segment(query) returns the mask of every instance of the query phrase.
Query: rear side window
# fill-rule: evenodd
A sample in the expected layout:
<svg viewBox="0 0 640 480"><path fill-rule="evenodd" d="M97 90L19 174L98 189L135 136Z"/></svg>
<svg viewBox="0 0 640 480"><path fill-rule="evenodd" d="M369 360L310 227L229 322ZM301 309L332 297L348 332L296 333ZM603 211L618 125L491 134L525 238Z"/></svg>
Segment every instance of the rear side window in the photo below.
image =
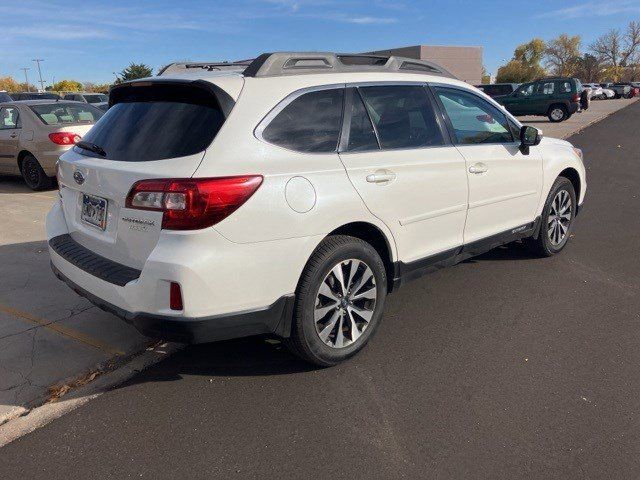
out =
<svg viewBox="0 0 640 480"><path fill-rule="evenodd" d="M462 90L436 87L437 94L440 99L453 128L458 144L508 143L514 141L513 136L505 115L497 108L478 96Z"/></svg>
<svg viewBox="0 0 640 480"><path fill-rule="evenodd" d="M104 115L104 112L92 106L84 104L76 104L56 102L51 104L35 105L30 107L40 120L47 125L93 124Z"/></svg>
<svg viewBox="0 0 640 480"><path fill-rule="evenodd" d="M553 82L544 82L546 83L542 83L538 84L537 93L543 95L551 95L554 93L555 89L555 83Z"/></svg>
<svg viewBox="0 0 640 480"><path fill-rule="evenodd" d="M566 81L568 82L560 82L559 88L561 93L569 93L572 91L572 87L570 82Z"/></svg>
<svg viewBox="0 0 640 480"><path fill-rule="evenodd" d="M305 93L294 100L282 109L262 132L262 138L271 143L285 148L302 152L336 152L341 129L344 95L344 89L328 89Z"/></svg>
<svg viewBox="0 0 640 480"><path fill-rule="evenodd" d="M414 148L443 145L444 141L431 104L425 89L421 86L373 86L360 88L365 105L378 134L381 148L388 149Z"/></svg>
<svg viewBox="0 0 640 480"><path fill-rule="evenodd" d="M210 145L224 122L225 118L216 96L208 90L196 86L159 84L148 86L127 86L114 89L112 93L114 104L94 127L83 137L83 141L97 145L105 152L105 156L76 147L83 155L114 160L136 162L158 160L188 156L202 152ZM88 104L84 104L91 109L101 111Z"/></svg>
<svg viewBox="0 0 640 480"><path fill-rule="evenodd" d="M15 129L20 128L19 116L19 112L17 108L9 106L10 107L0 108L0 129Z"/></svg>

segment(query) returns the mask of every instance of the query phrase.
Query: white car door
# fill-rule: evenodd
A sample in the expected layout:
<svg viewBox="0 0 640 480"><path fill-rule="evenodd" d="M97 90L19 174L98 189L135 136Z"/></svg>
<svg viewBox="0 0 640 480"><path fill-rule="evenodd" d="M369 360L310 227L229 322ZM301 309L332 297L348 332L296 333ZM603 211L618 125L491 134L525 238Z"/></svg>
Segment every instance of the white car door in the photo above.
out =
<svg viewBox="0 0 640 480"><path fill-rule="evenodd" d="M464 235L464 243L469 244L496 235L513 233L525 225L530 226L534 221L542 190L543 173L541 152L538 147L531 147L528 155L522 154L516 129L511 127L503 111L475 93L462 88L435 86L435 92L449 121L457 148L465 158L469 189L469 203Z"/></svg>
<svg viewBox="0 0 640 480"><path fill-rule="evenodd" d="M415 263L408 269L417 268L454 254L455 249L461 246L467 207L467 183L465 161L461 154L445 140L444 128L436 115L431 95L423 84L403 85L366 85L349 89L340 157L351 181L371 212L385 223L393 234L402 263Z"/></svg>

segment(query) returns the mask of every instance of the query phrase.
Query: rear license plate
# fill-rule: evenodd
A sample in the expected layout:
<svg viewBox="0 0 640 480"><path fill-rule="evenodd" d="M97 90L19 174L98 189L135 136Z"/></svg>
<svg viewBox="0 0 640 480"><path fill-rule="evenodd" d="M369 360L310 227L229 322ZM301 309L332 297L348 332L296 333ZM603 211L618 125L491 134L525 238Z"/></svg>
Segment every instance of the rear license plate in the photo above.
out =
<svg viewBox="0 0 640 480"><path fill-rule="evenodd" d="M107 211L107 200L103 198L91 195L83 194L81 216L81 220L104 231L106 227Z"/></svg>

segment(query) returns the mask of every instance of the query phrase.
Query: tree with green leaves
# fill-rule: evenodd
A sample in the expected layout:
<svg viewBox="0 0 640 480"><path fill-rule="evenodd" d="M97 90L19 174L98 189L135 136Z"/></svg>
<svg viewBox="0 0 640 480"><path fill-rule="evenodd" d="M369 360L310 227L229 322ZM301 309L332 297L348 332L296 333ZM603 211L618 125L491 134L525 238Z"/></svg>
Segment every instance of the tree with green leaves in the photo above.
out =
<svg viewBox="0 0 640 480"><path fill-rule="evenodd" d="M593 55L589 54L585 54L576 60L576 66L575 75L583 81L590 83L599 83L604 80L603 75L603 66L599 59Z"/></svg>
<svg viewBox="0 0 640 480"><path fill-rule="evenodd" d="M507 64L500 67L495 78L498 83L524 83L535 79L544 76L546 72L540 64L544 56L546 48L546 44L543 40L536 38L527 43L519 45L515 50L513 58Z"/></svg>
<svg viewBox="0 0 640 480"><path fill-rule="evenodd" d="M142 63L138 64L132 63L120 72L116 81L116 83L120 83L141 78L149 77L153 75L152 69L146 65Z"/></svg>
<svg viewBox="0 0 640 480"><path fill-rule="evenodd" d="M581 36L570 36L566 34L561 34L560 36L547 42L544 54L545 63L547 68L555 75L565 77L569 77L575 75L580 54Z"/></svg>

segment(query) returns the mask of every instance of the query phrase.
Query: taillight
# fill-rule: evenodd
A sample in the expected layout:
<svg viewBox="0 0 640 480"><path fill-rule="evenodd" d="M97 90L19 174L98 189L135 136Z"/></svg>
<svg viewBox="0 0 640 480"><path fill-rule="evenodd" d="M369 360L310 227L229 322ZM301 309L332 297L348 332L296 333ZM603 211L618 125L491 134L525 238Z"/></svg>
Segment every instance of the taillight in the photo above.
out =
<svg viewBox="0 0 640 480"><path fill-rule="evenodd" d="M262 183L263 179L262 175L243 176L196 179L163 179L143 180L134 184L127 197L125 205L128 208L163 212L162 228L172 230L193 230L209 227L221 221L232 213L250 198Z"/></svg>
<svg viewBox="0 0 640 480"><path fill-rule="evenodd" d="M49 134L49 137L52 142L59 145L73 145L81 140L81 136L75 133L71 132L55 132Z"/></svg>
<svg viewBox="0 0 640 480"><path fill-rule="evenodd" d="M580 94L577 93L573 95L572 100L574 102L580 102Z"/></svg>

